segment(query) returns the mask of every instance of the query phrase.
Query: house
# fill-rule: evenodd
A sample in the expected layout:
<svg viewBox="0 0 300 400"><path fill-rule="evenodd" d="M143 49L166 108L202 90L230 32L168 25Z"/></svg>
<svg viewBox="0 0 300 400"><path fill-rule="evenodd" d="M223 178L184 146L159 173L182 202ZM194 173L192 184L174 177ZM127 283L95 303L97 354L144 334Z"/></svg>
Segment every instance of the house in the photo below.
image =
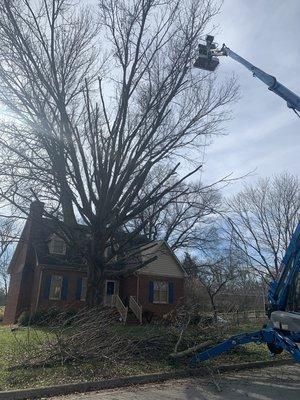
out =
<svg viewBox="0 0 300 400"><path fill-rule="evenodd" d="M34 314L37 310L53 308L64 309L68 308L79 309L85 306L87 275L87 268L79 254L67 246L61 235L57 235L53 220L43 217L43 203L33 202L21 236L9 266L10 282L3 324L11 324L16 322L20 314L25 311ZM181 264L166 242L162 241L149 244L142 240L135 242L137 258L140 264L135 267L132 273L127 265L113 269L111 275L106 279L104 291L104 304L109 307L115 307L118 311L125 323L129 312L134 315L137 321L142 322L142 313L147 310L157 316L161 316L170 311L180 302L184 295L185 272ZM79 224L76 228L80 237L88 237L88 227Z"/></svg>

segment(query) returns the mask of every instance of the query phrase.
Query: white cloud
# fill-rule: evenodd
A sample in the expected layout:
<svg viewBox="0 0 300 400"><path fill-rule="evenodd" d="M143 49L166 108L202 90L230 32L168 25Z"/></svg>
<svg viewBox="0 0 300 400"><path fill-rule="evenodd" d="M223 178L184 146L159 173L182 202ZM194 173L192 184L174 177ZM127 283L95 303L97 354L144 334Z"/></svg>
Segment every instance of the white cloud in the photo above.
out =
<svg viewBox="0 0 300 400"><path fill-rule="evenodd" d="M203 177L208 181L219 178L233 171L236 177L256 168L256 175L248 178L248 182L259 176L267 176L287 170L295 174L299 174L300 134L300 119L290 110L286 106L285 102L267 89L260 81L252 77L248 70L229 58L222 58L219 73L223 78L234 72L238 78L241 88L242 98L233 107L233 114L234 120L225 125L227 136L217 137L214 142L207 150L205 170ZM242 0L225 0L222 13L218 18L220 29L216 41L225 42L228 46L259 67L276 76L279 81L300 95L299 74L300 56L299 33L300 0L290 0L286 2L278 0L271 0L267 1L259 0L246 1ZM229 190L238 190L241 184L237 184Z"/></svg>

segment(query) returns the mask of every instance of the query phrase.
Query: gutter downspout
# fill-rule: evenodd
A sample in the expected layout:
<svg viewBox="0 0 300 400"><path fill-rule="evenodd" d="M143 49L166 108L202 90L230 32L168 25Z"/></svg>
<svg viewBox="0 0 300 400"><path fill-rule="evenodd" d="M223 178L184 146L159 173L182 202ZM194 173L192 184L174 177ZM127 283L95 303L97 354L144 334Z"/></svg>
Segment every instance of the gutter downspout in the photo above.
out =
<svg viewBox="0 0 300 400"><path fill-rule="evenodd" d="M139 303L139 275L137 272L137 297L136 295L137 299L137 303Z"/></svg>
<svg viewBox="0 0 300 400"><path fill-rule="evenodd" d="M38 308L39 301L40 295L41 285L43 272L43 268L41 266L37 265L38 266L40 270L39 271L39 281L38 285L37 292L36 300L35 309L34 311L36 312Z"/></svg>

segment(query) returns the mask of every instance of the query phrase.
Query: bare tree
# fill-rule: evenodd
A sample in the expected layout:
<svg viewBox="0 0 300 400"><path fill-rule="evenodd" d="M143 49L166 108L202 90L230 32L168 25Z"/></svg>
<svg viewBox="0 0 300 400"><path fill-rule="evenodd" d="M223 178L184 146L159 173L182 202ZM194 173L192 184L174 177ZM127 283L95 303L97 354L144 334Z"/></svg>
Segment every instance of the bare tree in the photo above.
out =
<svg viewBox="0 0 300 400"><path fill-rule="evenodd" d="M214 319L217 323L217 310L216 299L221 290L226 288L226 285L230 282L235 279L235 275L237 271L234 264L228 263L228 259L223 257L218 259L210 261L207 263L202 263L198 265L198 271L197 276L199 280L205 289L208 295L213 313Z"/></svg>
<svg viewBox="0 0 300 400"><path fill-rule="evenodd" d="M7 271L9 263L10 255L13 249L12 248L15 242L17 237L16 235L14 226L15 222L13 219L9 219L2 217L0 220L0 287L2 286L4 293L5 297L7 296L8 292L9 275Z"/></svg>
<svg viewBox="0 0 300 400"><path fill-rule="evenodd" d="M173 250L182 250L187 249L196 251L207 252L211 246L215 243L216 235L216 231L214 223L217 210L221 202L221 196L217 188L217 184L205 186L200 183L194 183L184 182L172 191L168 192L165 197L151 206L141 212L135 220L131 222L134 227L143 224L142 233L151 240L166 240ZM150 175L142 189L141 194L150 192L160 178L160 170L154 176ZM161 207L167 199L170 199L166 207Z"/></svg>
<svg viewBox="0 0 300 400"><path fill-rule="evenodd" d="M3 151L2 157L6 167L1 170L2 184L1 197L26 212L30 201L38 199L46 203L46 215L54 219L68 241L75 244L71 233L77 218L90 228L89 242L86 251L82 251L88 267L87 303L92 306L102 301L104 281L115 255L125 246L129 237L107 256L106 248L112 243L117 232L154 204L160 202L160 206L153 213L157 214L180 195L175 189L202 166L198 163L186 172L180 170L179 158L185 156L185 152L200 143L204 137L216 133L220 122L228 117L224 107L235 98L236 88L233 79L220 86L213 75L193 73L190 69L199 38L219 8L212 0L159 2L155 0L100 0L99 5L99 21L94 21L91 12L65 0L43 0L39 2L32 0L2 0L0 7L0 74L1 82L0 99L12 114L13 121L5 121L2 125L3 136L0 141ZM159 163L165 173L148 194L141 191L149 174ZM134 237L142 231L148 218L133 229L129 236ZM60 223L62 214L65 224Z"/></svg>
<svg viewBox="0 0 300 400"><path fill-rule="evenodd" d="M235 248L231 239L227 241L219 235L215 243L215 247L213 251L211 251L209 256L199 258L193 257L186 252L183 264L187 272L194 282L194 285L198 286L198 290L200 293L201 287L197 284L199 281L207 294L213 314L215 322L217 322L218 311L216 299L220 294L228 289L232 289L233 282L235 282L241 269L242 263L239 252Z"/></svg>
<svg viewBox="0 0 300 400"><path fill-rule="evenodd" d="M230 231L233 231L233 235L235 246L242 252L244 259L251 268L266 279L279 277L281 261L300 218L300 185L297 177L287 172L272 178L260 179L255 185L247 187L229 201L229 209L231 213L229 220Z"/></svg>

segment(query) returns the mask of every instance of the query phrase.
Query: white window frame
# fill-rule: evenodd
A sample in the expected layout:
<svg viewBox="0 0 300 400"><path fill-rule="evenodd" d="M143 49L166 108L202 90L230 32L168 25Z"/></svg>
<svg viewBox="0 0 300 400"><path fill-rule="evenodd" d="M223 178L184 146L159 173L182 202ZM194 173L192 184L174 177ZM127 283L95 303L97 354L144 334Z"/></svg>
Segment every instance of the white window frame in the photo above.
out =
<svg viewBox="0 0 300 400"><path fill-rule="evenodd" d="M61 300L62 292L63 276L59 275L51 275L50 289L49 292L49 300ZM59 295L58 297L51 295L52 291L53 291L52 286L54 283L54 278L59 278L60 282L60 286Z"/></svg>
<svg viewBox="0 0 300 400"><path fill-rule="evenodd" d="M66 244L64 240L62 238L55 234L53 234L50 241L49 246L49 252L52 254L65 255L66 253ZM55 241L63 243L63 248L61 252L56 250L54 245Z"/></svg>
<svg viewBox="0 0 300 400"><path fill-rule="evenodd" d="M167 281L163 281L155 280L157 281L153 281L153 303L156 304L169 304L169 282ZM157 300L155 300L155 285L158 284L162 284L162 283L166 285L166 300L162 300L161 297ZM159 292L160 294L160 291Z"/></svg>

